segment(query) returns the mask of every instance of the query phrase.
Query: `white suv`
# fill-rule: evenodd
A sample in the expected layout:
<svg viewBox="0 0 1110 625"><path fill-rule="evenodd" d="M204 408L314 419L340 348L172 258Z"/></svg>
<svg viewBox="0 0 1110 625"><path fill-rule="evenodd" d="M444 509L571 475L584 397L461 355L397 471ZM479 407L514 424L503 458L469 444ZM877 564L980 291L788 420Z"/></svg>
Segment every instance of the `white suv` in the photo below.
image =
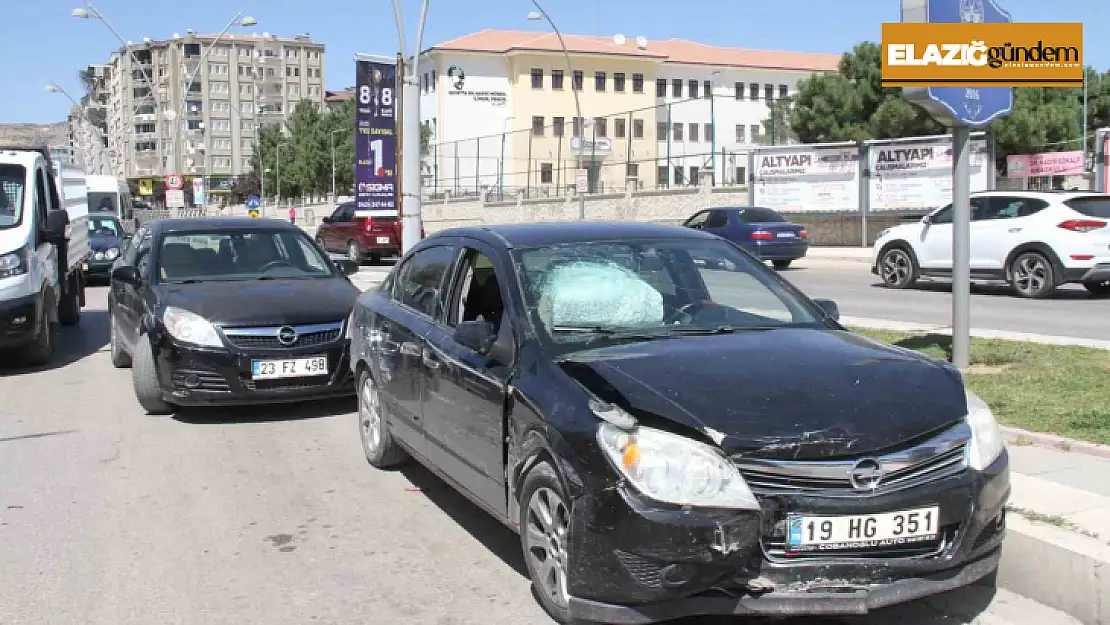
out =
<svg viewBox="0 0 1110 625"><path fill-rule="evenodd" d="M1063 283L1081 283L1095 296L1110 296L1110 195L1081 192L988 191L971 194L970 270L973 281L1007 281L1020 297L1045 298ZM902 289L910 287L920 278L951 277L953 263L952 238L952 204L923 217L920 222L896 226L881 232L873 248L872 272L881 277L887 287Z"/></svg>

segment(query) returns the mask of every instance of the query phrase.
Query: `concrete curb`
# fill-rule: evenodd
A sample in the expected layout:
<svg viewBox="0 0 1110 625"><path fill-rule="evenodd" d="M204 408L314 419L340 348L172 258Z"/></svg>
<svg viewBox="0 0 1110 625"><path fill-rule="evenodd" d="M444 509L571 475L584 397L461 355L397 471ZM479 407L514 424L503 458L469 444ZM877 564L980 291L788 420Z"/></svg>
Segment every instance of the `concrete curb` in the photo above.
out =
<svg viewBox="0 0 1110 625"><path fill-rule="evenodd" d="M1077 337L1071 337L989 329L972 328L970 332L973 338L1004 340L1062 346L1086 347L1096 349L1110 350L1110 340L1092 339ZM846 326L900 332L924 332L950 335L952 331L950 326L912 322L846 316L840 318L840 323Z"/></svg>
<svg viewBox="0 0 1110 625"><path fill-rule="evenodd" d="M1064 612L1078 619L1085 625L1110 625L1110 556L1110 546L1098 540L1044 524L1032 522L1016 513L1007 513L1007 535L1003 545L998 577L999 586L1047 606Z"/></svg>
<svg viewBox="0 0 1110 625"><path fill-rule="evenodd" d="M1110 446L1073 439L1051 434L1030 431L1018 428L1002 427L1003 434L1009 444L1014 445L1030 445L1068 452L1083 454L1101 458L1110 459Z"/></svg>

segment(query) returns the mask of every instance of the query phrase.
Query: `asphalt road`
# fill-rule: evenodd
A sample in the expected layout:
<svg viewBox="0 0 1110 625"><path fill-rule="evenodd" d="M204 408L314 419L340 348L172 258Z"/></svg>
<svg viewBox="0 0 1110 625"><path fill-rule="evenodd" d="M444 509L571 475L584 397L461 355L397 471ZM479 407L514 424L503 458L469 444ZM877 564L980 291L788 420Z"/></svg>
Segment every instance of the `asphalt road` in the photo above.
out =
<svg viewBox="0 0 1110 625"><path fill-rule="evenodd" d="M129 371L114 370L108 361L104 288L94 289L80 327L63 332L64 347L53 367L33 372L0 367L0 623L41 624L257 623L267 625L290 623L521 624L550 623L531 598L515 536L417 465L395 472L374 472L362 457L351 401L296 407L183 413L173 418L144 416L133 399ZM789 624L924 625L1078 625L1074 620L1005 591L973 588L855 620L800 619ZM745 624L743 620L700 620L687 622Z"/></svg>
<svg viewBox="0 0 1110 625"><path fill-rule="evenodd" d="M945 326L951 324L951 284L946 282L920 283L916 288L899 291L882 287L878 278L870 273L869 265L863 262L811 259L800 260L796 266L782 272L783 276L812 297L830 298L837 302L843 316L859 317L934 324ZM1106 340L1110 338L1110 299L1095 299L1080 285L1064 285L1052 298L1043 300L1027 300L1012 296L1005 286L985 285L973 288L971 316L972 327L978 328Z"/></svg>

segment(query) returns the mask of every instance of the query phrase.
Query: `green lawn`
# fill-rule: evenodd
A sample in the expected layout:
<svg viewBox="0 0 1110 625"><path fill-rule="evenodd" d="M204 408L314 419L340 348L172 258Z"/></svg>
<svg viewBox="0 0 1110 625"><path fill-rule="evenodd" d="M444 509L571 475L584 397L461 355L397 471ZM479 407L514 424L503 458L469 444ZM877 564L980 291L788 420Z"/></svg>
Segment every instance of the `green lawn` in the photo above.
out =
<svg viewBox="0 0 1110 625"><path fill-rule="evenodd" d="M1033 431L1049 433L1092 442L1110 444L1110 351L1081 347L1045 345L1026 342L973 338L971 344L971 367L964 377L967 386L986 401L1002 424ZM915 334L854 328L854 332L946 360L950 357L951 337L937 334Z"/></svg>

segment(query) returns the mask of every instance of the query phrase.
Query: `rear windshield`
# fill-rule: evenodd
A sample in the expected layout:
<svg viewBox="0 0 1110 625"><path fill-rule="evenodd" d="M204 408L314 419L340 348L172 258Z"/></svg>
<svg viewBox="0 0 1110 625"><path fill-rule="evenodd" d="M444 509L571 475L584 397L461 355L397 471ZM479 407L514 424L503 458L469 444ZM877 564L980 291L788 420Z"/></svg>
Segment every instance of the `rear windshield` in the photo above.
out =
<svg viewBox="0 0 1110 625"><path fill-rule="evenodd" d="M1063 202L1072 209L1088 217L1105 218L1110 219L1110 196L1089 196L1070 199Z"/></svg>
<svg viewBox="0 0 1110 625"><path fill-rule="evenodd" d="M87 196L87 204L90 212L105 212L118 214L118 194L110 192L89 192Z"/></svg>
<svg viewBox="0 0 1110 625"><path fill-rule="evenodd" d="M780 214L770 209L762 208L745 208L740 210L740 216L742 222L749 223L787 222L787 220Z"/></svg>

